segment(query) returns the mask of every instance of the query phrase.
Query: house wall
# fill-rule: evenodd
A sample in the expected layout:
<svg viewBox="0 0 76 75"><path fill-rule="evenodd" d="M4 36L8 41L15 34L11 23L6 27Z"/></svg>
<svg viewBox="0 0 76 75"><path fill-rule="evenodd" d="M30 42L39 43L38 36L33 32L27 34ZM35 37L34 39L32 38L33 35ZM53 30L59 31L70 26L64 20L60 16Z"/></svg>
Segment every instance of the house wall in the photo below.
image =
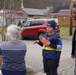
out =
<svg viewBox="0 0 76 75"><path fill-rule="evenodd" d="M68 16L58 16L58 21L59 25L63 25L68 26L70 25L70 17ZM72 22L73 26L76 26L76 19L75 21L73 17L72 19L73 21ZM63 17L66 17L65 21L64 19L63 21Z"/></svg>
<svg viewBox="0 0 76 75"><path fill-rule="evenodd" d="M27 19L28 18L28 14L26 12L22 11L22 16L21 14L22 17Z"/></svg>
<svg viewBox="0 0 76 75"><path fill-rule="evenodd" d="M70 18L67 16L58 16L58 21L59 25L64 25L69 26L70 24Z"/></svg>
<svg viewBox="0 0 76 75"><path fill-rule="evenodd" d="M28 15L26 12L22 11L23 15L22 16L27 19L28 18L45 18L47 16L43 15Z"/></svg>

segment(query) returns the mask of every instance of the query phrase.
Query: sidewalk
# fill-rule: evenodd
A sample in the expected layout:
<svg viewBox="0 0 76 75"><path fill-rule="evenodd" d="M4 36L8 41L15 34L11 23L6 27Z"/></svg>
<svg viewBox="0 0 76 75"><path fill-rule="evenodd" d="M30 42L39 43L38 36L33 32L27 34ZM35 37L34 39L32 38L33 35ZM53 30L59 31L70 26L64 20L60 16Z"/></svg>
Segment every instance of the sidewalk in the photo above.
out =
<svg viewBox="0 0 76 75"><path fill-rule="evenodd" d="M60 61L59 67L58 70L58 75L74 75L74 61L75 63L74 59L68 58L68 59ZM42 73L35 74L38 75L45 75L45 74L41 72ZM3 75L1 73L0 71L0 75Z"/></svg>
<svg viewBox="0 0 76 75"><path fill-rule="evenodd" d="M58 71L58 75L74 75L74 65L75 61L76 60L69 58L65 60L61 60L59 66ZM38 73L35 75L46 75L43 73Z"/></svg>
<svg viewBox="0 0 76 75"><path fill-rule="evenodd" d="M74 68L75 60L70 58L68 58L68 59L60 61L60 64L58 70L58 75L74 75Z"/></svg>

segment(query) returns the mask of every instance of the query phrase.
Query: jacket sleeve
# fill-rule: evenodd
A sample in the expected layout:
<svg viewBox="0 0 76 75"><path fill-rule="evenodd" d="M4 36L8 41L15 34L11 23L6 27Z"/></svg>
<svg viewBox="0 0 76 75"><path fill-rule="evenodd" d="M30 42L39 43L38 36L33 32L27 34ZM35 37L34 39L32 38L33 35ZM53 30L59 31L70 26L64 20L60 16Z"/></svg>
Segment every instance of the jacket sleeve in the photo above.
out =
<svg viewBox="0 0 76 75"><path fill-rule="evenodd" d="M75 55L75 44L76 46L75 40L76 36L75 38L76 33L76 29L75 28L72 40L72 50L71 55Z"/></svg>
<svg viewBox="0 0 76 75"><path fill-rule="evenodd" d="M59 41L57 45L57 49L60 50L62 49L62 39L59 38Z"/></svg>
<svg viewBox="0 0 76 75"><path fill-rule="evenodd" d="M53 48L60 50L62 49L62 41L59 37L58 39L58 43L56 44L52 43L49 45Z"/></svg>
<svg viewBox="0 0 76 75"><path fill-rule="evenodd" d="M40 40L38 44L41 46L43 46L43 44Z"/></svg>

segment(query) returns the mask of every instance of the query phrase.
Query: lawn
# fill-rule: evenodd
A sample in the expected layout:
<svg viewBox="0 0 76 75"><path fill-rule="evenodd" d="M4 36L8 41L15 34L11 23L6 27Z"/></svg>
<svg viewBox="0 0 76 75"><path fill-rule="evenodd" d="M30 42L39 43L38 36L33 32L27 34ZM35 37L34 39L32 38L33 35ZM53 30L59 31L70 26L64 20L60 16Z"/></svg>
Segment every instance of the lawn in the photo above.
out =
<svg viewBox="0 0 76 75"><path fill-rule="evenodd" d="M69 37L70 35L69 36L70 27L60 26L60 36L63 37ZM76 27L73 27L72 30L72 36L75 28Z"/></svg>

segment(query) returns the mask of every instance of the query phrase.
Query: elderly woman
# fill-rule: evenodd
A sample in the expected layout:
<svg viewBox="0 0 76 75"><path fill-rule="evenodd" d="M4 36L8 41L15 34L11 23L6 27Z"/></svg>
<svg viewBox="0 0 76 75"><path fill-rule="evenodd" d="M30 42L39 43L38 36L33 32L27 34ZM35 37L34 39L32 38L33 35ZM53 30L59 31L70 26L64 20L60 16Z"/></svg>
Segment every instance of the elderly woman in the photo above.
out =
<svg viewBox="0 0 76 75"><path fill-rule="evenodd" d="M0 47L0 54L2 54L2 74L5 75L26 75L26 68L25 61L26 49L27 51L26 45L24 41L19 40L20 38L20 32L21 30L18 26L14 25L9 25L7 29L6 40L6 41L1 44Z"/></svg>

